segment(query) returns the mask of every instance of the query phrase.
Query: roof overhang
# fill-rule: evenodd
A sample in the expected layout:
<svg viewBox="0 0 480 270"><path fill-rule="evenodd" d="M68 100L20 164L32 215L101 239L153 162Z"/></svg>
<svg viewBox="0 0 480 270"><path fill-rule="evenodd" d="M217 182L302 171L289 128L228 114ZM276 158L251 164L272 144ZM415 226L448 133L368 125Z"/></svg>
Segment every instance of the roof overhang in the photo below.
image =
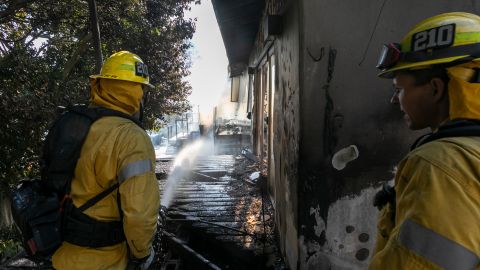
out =
<svg viewBox="0 0 480 270"><path fill-rule="evenodd" d="M253 46L256 39L265 4L265 0L212 0L213 7L223 40L229 62L230 75L231 77L239 75L246 69Z"/></svg>

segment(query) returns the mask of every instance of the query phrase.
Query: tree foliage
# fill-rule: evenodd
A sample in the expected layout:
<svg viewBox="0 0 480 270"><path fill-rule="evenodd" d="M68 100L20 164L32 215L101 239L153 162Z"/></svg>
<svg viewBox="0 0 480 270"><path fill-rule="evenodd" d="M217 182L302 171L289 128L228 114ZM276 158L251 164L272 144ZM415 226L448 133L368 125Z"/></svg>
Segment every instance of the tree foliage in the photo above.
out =
<svg viewBox="0 0 480 270"><path fill-rule="evenodd" d="M41 0L1 0L0 5L0 103L0 180L2 184L13 184L22 175L35 174L38 170L38 157L40 153L41 143L58 106L87 102L89 97L89 83L88 76L94 73L95 63L90 27L88 3L84 0L45 1ZM103 55L107 56L118 50L128 50L136 53L147 63L152 82L157 88L148 92L145 113L146 119L144 123L148 129L157 124L162 115L180 113L188 109L189 105L186 99L191 90L184 78L189 72L189 62L188 53L191 38L195 29L195 21L184 17L184 13L195 0L97 0L97 4Z"/></svg>

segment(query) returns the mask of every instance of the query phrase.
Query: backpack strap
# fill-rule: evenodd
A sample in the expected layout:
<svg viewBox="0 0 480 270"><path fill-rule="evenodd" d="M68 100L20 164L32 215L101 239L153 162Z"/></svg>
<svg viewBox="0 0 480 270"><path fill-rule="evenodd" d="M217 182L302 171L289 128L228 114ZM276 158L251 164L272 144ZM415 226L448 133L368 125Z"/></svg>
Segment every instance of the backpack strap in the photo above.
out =
<svg viewBox="0 0 480 270"><path fill-rule="evenodd" d="M99 194L98 194L79 207L75 207L71 201L69 201L64 230L64 240L70 243L81 246L97 248L102 247L115 245L125 241L122 219L119 221L114 221L104 222L96 220L83 213L83 212L91 207L116 190L118 193L119 181ZM67 109L71 112L79 114L89 118L92 124L101 117L110 116L122 117L130 120L143 129L141 123L137 120L128 115L121 112L101 107L89 108L85 106L74 106ZM117 196L117 205L121 217L123 215L119 198ZM70 192L71 178L68 184L68 193Z"/></svg>
<svg viewBox="0 0 480 270"><path fill-rule="evenodd" d="M453 121L444 125L439 128L437 132L427 134L420 137L415 141L410 150L412 150L420 146L429 142L437 140L442 138L453 137L476 137L476 136L480 137L480 121L472 120L456 120L458 121Z"/></svg>
<svg viewBox="0 0 480 270"><path fill-rule="evenodd" d="M85 116L89 118L92 122L92 123L99 119L99 118L109 116L113 116L125 118L130 120L136 124L143 129L144 129L141 123L136 119L129 115L122 112L102 107L92 107L90 108L85 105L75 105L67 108L68 111L71 111Z"/></svg>
<svg viewBox="0 0 480 270"><path fill-rule="evenodd" d="M111 193L116 189L119 187L119 183L117 183L113 185L99 194L89 200L81 206L79 207L78 208L79 211L83 212L94 205L101 200Z"/></svg>
<svg viewBox="0 0 480 270"><path fill-rule="evenodd" d="M142 124L136 119L127 114L114 110L102 107L89 107L83 104L76 104L78 105L69 106L64 113L73 113L81 115L85 117L90 120L90 126L100 118L108 116L112 116L121 117L130 120L143 129ZM79 157L81 149L81 146L76 150L75 159L75 163L69 172L69 175L71 175L66 182L65 193L67 197L71 190L71 183L76 165L76 161ZM80 145L82 145L89 131L89 126L88 130L85 130L85 134L81 136L83 136L82 141ZM95 202L97 202L110 193L108 193ZM84 209L85 211L88 207ZM95 197L91 199L95 199ZM92 204L90 207L94 205Z"/></svg>
<svg viewBox="0 0 480 270"><path fill-rule="evenodd" d="M143 129L143 127L140 122L136 119L127 114L114 110L102 107L92 107L90 108L84 105L75 105L68 108L68 112L69 111L83 115L90 119L93 123L102 117L111 116L121 117L128 119L136 124ZM83 212L94 205L101 200L107 196L112 192L119 187L119 182L110 187L94 197L89 200L77 209L81 212ZM68 186L68 193L70 193L70 188L71 182Z"/></svg>

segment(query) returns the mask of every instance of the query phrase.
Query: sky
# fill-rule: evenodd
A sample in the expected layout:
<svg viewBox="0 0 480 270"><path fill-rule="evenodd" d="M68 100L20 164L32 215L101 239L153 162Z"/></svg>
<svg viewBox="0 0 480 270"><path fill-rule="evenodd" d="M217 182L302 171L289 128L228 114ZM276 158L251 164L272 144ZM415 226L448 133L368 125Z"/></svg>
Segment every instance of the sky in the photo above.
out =
<svg viewBox="0 0 480 270"><path fill-rule="evenodd" d="M192 52L192 59L191 75L186 78L190 83L192 87L192 93L188 100L195 106L199 105L200 111L204 114L210 114L213 110L214 106L218 104L223 93L227 87L228 71L228 62L223 42L215 16L212 5L211 0L203 0L201 5L193 5L191 12L186 15L191 18L197 18L196 29L192 41L193 45Z"/></svg>

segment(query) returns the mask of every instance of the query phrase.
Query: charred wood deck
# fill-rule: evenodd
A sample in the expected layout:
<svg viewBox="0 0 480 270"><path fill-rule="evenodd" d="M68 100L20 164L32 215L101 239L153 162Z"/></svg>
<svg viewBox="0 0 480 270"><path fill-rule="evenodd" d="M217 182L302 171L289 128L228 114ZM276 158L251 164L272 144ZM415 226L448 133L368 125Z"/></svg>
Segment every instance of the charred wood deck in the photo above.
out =
<svg viewBox="0 0 480 270"><path fill-rule="evenodd" d="M178 184L175 198L169 209L167 221L167 230L180 239L190 248L216 266L222 269L278 269L278 257L273 229L272 208L262 194L262 190L257 186L249 184L242 180L231 176L235 165L235 157L224 155L203 158L188 178ZM167 258L166 266L176 264L170 269L200 269L197 259L190 260L188 255L178 260L178 256L183 256L177 254L172 257L173 263L169 263ZM161 189L166 183L166 179L160 179ZM216 269L205 265L204 269Z"/></svg>

